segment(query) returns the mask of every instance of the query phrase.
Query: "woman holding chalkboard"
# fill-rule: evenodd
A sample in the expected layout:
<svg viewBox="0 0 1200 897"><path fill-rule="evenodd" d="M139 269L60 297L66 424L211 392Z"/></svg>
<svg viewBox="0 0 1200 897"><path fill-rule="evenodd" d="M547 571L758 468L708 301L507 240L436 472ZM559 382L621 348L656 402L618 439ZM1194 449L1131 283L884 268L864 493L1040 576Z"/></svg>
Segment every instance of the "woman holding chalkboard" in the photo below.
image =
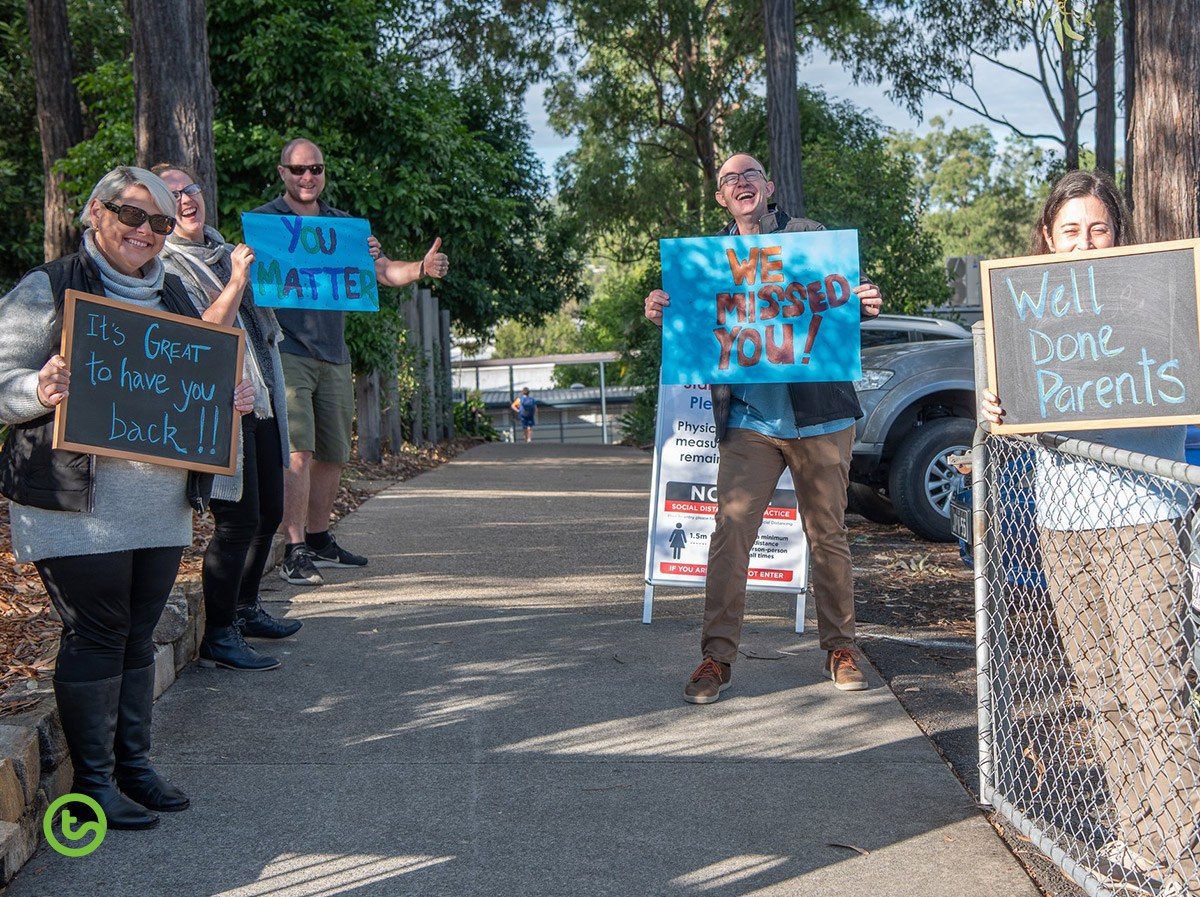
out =
<svg viewBox="0 0 1200 897"><path fill-rule="evenodd" d="M109 829L140 829L158 824L153 812L187 809L189 798L156 773L149 758L155 674L153 633L173 584L184 547L192 543L192 510L206 504L211 479L179 468L52 449L53 409L67 396L72 374L60 352L64 293L71 288L136 306L198 317L178 279L165 273L159 254L175 225L173 196L158 176L139 168L121 167L109 172L95 186L80 217L86 228L79 252L31 270L0 302L0 419L11 427L0 457L0 492L9 498L13 548L18 561L34 563L63 624L53 683L60 719L75 770L72 791L92 797L104 811ZM253 388L243 381L235 390L234 407L243 414L253 409ZM84 804L76 803L72 811L82 816Z"/></svg>
<svg viewBox="0 0 1200 897"><path fill-rule="evenodd" d="M1036 510L1040 548L1064 650L1071 663L1080 692L1093 713L1097 752L1116 811L1115 836L1100 849L1099 874L1128 892L1187 895L1187 881L1196 882L1200 829L1200 754L1190 710L1191 688L1179 659L1185 561L1179 546L1180 520L1186 510L1186 499L1146 477L1043 450L1037 455ZM1100 173L1072 171L1054 184L1033 234L1033 253L1066 253L1135 243L1121 196L1110 178ZM1172 460L1184 460L1185 426L1094 429L1070 434L1080 439ZM1004 411L996 394L984 391L982 416L1000 424ZM1146 879L1157 879L1154 890L1140 890Z"/></svg>
<svg viewBox="0 0 1200 897"><path fill-rule="evenodd" d="M154 168L175 195L177 226L168 238L162 257L167 270L180 277L195 307L204 319L246 331L245 377L255 385L255 411L243 418L236 474L214 478L211 507L215 523L214 534L205 552L202 573L207 626L199 649L201 665L245 671L261 671L278 667L280 662L249 647L242 636L276 639L290 636L301 628L301 622L276 620L260 605L259 586L283 512L283 470L289 459L285 390L278 344L283 334L271 309L257 306L248 287L248 274L255 255L248 245L230 246L218 231L205 225L206 207L203 188L194 172L186 166L162 164Z"/></svg>

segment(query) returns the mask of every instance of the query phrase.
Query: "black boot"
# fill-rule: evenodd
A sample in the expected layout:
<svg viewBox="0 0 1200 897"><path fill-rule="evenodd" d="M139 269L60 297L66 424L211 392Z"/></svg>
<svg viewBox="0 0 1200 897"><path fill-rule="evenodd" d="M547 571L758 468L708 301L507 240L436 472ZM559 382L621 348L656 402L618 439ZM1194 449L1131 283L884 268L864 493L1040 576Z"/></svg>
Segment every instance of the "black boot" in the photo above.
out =
<svg viewBox="0 0 1200 897"><path fill-rule="evenodd" d="M168 812L183 811L190 803L188 797L160 776L151 765L149 755L151 740L151 720L156 667L152 664L144 668L124 671L120 696L114 751L116 761L115 775L120 791L149 810Z"/></svg>
<svg viewBox="0 0 1200 897"><path fill-rule="evenodd" d="M158 823L158 818L118 791L114 776L114 742L123 677L119 677L90 682L53 682L60 719L74 769L72 792L86 795L96 800L105 815L108 828L121 830L150 828Z"/></svg>
<svg viewBox="0 0 1200 897"><path fill-rule="evenodd" d="M262 607L260 596L256 596L252 604L239 606L236 611L235 622L245 637L273 639L281 639L295 634L303 625L301 621L291 620L285 621L274 618Z"/></svg>
<svg viewBox="0 0 1200 897"><path fill-rule="evenodd" d="M237 625L217 626L206 624L203 638L199 648L199 664L204 667L214 668L219 667L243 671L263 671L277 668L281 665L277 659L259 653L245 642Z"/></svg>

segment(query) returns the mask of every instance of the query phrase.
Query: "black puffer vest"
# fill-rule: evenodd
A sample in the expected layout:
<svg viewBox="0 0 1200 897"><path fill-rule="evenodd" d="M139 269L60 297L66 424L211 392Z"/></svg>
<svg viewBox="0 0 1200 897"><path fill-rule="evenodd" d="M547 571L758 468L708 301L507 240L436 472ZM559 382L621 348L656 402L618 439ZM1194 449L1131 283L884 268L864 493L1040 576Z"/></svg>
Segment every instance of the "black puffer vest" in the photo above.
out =
<svg viewBox="0 0 1200 897"><path fill-rule="evenodd" d="M93 508L95 455L53 448L54 412L11 427L0 454L0 494L21 505L56 511L90 512ZM81 251L33 269L27 275L42 271L49 277L55 310L53 343L61 344L62 322L65 291L71 289L103 296L105 292L97 266ZM179 277L165 273L161 297L167 311L195 318L199 317ZM213 475L192 471L187 476L187 500L198 512L206 509L211 490Z"/></svg>

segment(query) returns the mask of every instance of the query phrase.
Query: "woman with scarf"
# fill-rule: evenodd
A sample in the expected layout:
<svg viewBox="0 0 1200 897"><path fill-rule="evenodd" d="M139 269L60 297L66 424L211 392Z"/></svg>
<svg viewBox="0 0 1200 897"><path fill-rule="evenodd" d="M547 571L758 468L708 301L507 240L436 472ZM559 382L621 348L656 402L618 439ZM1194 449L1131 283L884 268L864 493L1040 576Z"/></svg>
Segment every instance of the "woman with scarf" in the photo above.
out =
<svg viewBox="0 0 1200 897"><path fill-rule="evenodd" d="M71 792L87 796L101 808L110 829L143 829L158 824L153 811L180 811L190 806L188 798L156 772L149 758L155 675L153 633L174 582L183 550L192 540L192 511L205 505L212 478L174 467L53 449L54 408L67 397L72 375L60 351L64 296L68 289L103 295L134 307L198 317L179 279L165 272L158 254L175 225L175 203L168 187L155 175L140 168L118 167L99 180L86 203L80 220L86 226L80 251L31 270L0 302L0 420L10 427L0 459L0 492L8 497L13 548L18 561L34 563L63 624L53 683L60 720L75 772ZM234 392L234 408L243 415L255 406L251 385L243 380ZM73 807L80 817L97 814L78 801Z"/></svg>
<svg viewBox="0 0 1200 897"><path fill-rule="evenodd" d="M251 648L242 636L279 640L300 630L302 622L277 620L262 608L258 589L283 511L283 470L288 461L286 402L278 343L282 334L271 309L257 307L247 286L254 251L244 244L231 247L217 230L205 225L205 194L194 171L184 165L160 164L153 169L165 182L176 199L177 226L167 240L162 256L167 270L179 276L196 308L207 321L240 327L246 333L245 377L254 384L256 401L253 413L243 418L236 474L214 478L211 507L215 523L214 535L204 555L202 572L206 625L199 651L201 665L245 671L260 671L278 668L280 662Z"/></svg>

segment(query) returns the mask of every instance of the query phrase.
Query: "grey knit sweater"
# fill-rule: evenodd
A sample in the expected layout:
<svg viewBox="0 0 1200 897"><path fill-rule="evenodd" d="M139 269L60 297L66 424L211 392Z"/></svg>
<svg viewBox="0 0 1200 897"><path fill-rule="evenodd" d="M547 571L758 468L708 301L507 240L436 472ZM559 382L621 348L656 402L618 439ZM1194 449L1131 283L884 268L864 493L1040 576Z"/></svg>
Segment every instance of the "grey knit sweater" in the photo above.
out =
<svg viewBox="0 0 1200 897"><path fill-rule="evenodd" d="M52 511L10 503L10 521L14 553L20 563L49 558L191 544L192 513L185 496L186 471L159 465L96 457L94 509L91 513ZM0 421L10 424L27 422L46 413L36 394L38 371L59 348L53 341L54 303L48 275L35 271L21 280L13 290L0 299L0 391ZM107 295L144 308L164 308L157 294L162 285L163 269L157 258L147 265L148 278L128 278L113 270L92 245L90 231L85 236L84 250L99 268Z"/></svg>

